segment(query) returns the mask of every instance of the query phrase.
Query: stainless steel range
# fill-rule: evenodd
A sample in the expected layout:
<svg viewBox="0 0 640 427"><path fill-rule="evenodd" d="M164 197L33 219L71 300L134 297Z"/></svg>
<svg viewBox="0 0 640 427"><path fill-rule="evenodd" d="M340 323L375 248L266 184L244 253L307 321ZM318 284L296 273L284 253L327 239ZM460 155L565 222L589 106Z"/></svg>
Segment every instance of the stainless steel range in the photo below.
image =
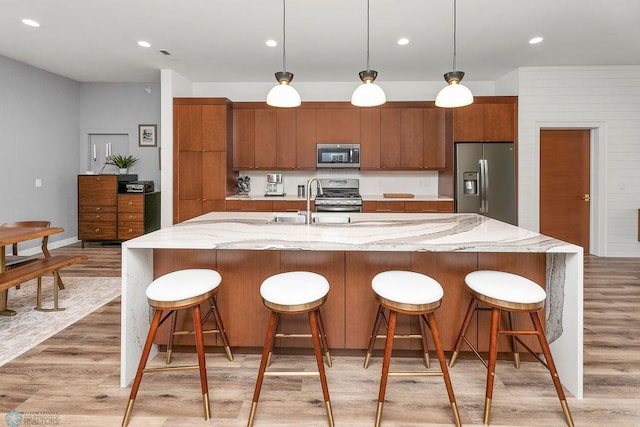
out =
<svg viewBox="0 0 640 427"><path fill-rule="evenodd" d="M362 206L362 199L359 193L359 179L340 179L333 178L329 179L321 179L320 182L323 192L315 197L315 210L318 212L361 212Z"/></svg>

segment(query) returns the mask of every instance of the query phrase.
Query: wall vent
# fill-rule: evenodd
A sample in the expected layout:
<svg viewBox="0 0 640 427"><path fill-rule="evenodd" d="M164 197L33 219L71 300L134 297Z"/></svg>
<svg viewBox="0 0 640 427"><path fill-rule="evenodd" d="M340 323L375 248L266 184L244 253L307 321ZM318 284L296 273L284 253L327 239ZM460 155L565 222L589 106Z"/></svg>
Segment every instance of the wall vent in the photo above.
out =
<svg viewBox="0 0 640 427"><path fill-rule="evenodd" d="M168 50L164 49L159 49L158 51L162 54L166 56L171 56L171 54Z"/></svg>

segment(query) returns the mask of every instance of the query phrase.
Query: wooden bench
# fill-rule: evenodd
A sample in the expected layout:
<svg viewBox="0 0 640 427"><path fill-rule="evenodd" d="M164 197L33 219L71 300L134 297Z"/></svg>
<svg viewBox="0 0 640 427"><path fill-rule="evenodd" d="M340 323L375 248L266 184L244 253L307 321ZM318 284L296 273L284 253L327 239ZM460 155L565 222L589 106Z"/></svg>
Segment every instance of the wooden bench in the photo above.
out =
<svg viewBox="0 0 640 427"><path fill-rule="evenodd" d="M57 273L59 269L85 261L87 257L83 255L57 255L46 258L35 260L29 263L4 272L0 273L0 292L22 283L36 278L38 279L37 302L35 309L41 311L60 311L65 309L58 307L58 285L59 275ZM42 300L42 288L41 277L52 272L54 277L53 290L53 308L42 308L41 304Z"/></svg>

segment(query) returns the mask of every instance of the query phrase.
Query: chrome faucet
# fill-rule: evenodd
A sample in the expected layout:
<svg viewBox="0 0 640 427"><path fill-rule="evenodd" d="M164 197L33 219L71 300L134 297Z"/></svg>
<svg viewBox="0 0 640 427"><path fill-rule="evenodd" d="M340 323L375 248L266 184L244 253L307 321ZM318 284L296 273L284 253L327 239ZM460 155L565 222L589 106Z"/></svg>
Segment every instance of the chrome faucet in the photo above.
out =
<svg viewBox="0 0 640 427"><path fill-rule="evenodd" d="M318 190L317 194L323 194L323 190L322 185L318 177L311 177L307 182L306 187L306 200L305 223L307 224L311 224L312 215L310 206L311 192L312 194L311 188L312 181L316 181Z"/></svg>

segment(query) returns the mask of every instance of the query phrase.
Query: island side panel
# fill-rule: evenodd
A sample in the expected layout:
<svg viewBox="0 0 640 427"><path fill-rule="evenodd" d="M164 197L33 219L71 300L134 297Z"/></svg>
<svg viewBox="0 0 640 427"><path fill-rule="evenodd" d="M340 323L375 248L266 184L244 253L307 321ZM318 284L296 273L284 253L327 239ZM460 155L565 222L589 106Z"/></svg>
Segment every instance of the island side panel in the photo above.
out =
<svg viewBox="0 0 640 427"><path fill-rule="evenodd" d="M546 253L478 253L478 269L504 271L523 276L533 281L542 287L546 288ZM479 334L479 351L488 351L489 345L490 311L480 312L478 326L479 330L487 332ZM533 330L533 326L529 315L521 314L515 314L515 329ZM526 336L519 337L536 352L541 351L537 338ZM499 337L499 351L510 351L510 336L503 335ZM508 329L506 315L502 315L501 328ZM540 314L544 326L545 320L544 308ZM524 355L528 352L520 345L519 351Z"/></svg>
<svg viewBox="0 0 640 427"><path fill-rule="evenodd" d="M280 268L281 272L296 271L309 271L317 273L325 277L330 285L330 291L326 301L321 310L329 348L345 348L345 253L336 251L282 251ZM295 333L306 334L311 333L307 313L302 315L282 316L279 330L288 333ZM311 342L309 338L303 339L292 339L280 340L275 341L277 346L310 348Z"/></svg>
<svg viewBox="0 0 640 427"><path fill-rule="evenodd" d="M438 281L443 288L444 292L442 304L435 313L442 344L444 349L448 351L453 349L464 317L465 311L469 303L469 297L464 284L464 278L468 273L477 270L478 258L477 253L412 252L411 268L412 270L429 276ZM476 346L476 323L471 324L466 336ZM429 340L431 349L435 348L430 334ZM461 351L468 351L465 345Z"/></svg>
<svg viewBox="0 0 640 427"><path fill-rule="evenodd" d="M260 347L264 345L270 310L265 308L260 295L260 285L267 278L280 272L280 251L242 250L217 250L217 268L222 277L226 288L224 293L219 293L218 304L222 314L230 345L234 347Z"/></svg>
<svg viewBox="0 0 640 427"><path fill-rule="evenodd" d="M212 250L190 249L154 249L153 279L155 279L165 274L182 269L216 269L216 252ZM181 310L177 312L176 329L178 331L186 330L193 331L193 322L190 310ZM168 337L170 323L167 321L160 326L154 342L161 345L166 345ZM193 346L195 343L193 335L176 335L174 339L174 345L186 345ZM217 334L205 334L205 345L217 345L221 343ZM209 310L209 302L201 304L201 308L203 315ZM219 289L218 297L224 292L225 286L224 276ZM216 325L209 320L205 329ZM221 309L223 316L225 311Z"/></svg>
<svg viewBox="0 0 640 427"><path fill-rule="evenodd" d="M407 252L359 252L351 251L346 253L345 261L346 269L346 305L345 322L346 336L345 347L349 349L366 349L370 340L371 332L378 308L378 302L371 287L371 281L376 274L388 270L411 270L411 254ZM413 330L419 330L415 321L415 328L411 328L411 321L408 316L398 316L396 334L405 334ZM404 342L394 343L394 348L419 348L419 340L403 340ZM376 348L384 347L384 340L378 340ZM380 333L385 334L382 327Z"/></svg>

